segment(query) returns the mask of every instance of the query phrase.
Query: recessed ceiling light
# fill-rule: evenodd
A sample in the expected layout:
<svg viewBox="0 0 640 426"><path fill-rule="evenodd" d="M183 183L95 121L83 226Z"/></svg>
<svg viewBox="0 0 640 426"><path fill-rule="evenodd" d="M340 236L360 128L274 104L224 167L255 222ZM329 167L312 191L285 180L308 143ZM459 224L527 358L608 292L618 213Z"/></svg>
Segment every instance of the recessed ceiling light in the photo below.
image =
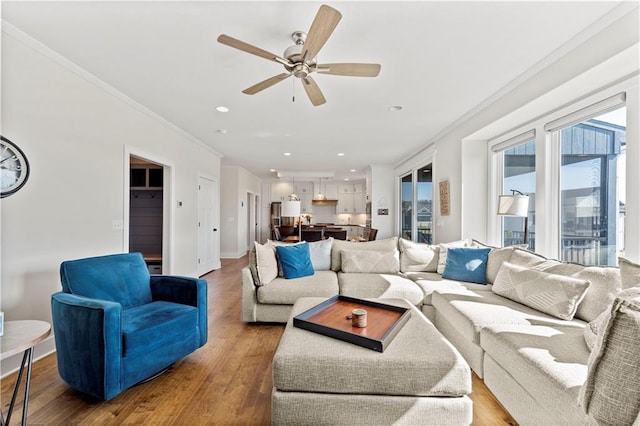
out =
<svg viewBox="0 0 640 426"><path fill-rule="evenodd" d="M391 111L400 111L404 108L400 105L396 105L394 106L390 106L389 109Z"/></svg>
<svg viewBox="0 0 640 426"><path fill-rule="evenodd" d="M340 156L344 156L346 154L342 153L339 153L336 155Z"/></svg>
<svg viewBox="0 0 640 426"><path fill-rule="evenodd" d="M289 152L286 152L282 155L289 156L293 155Z"/></svg>
<svg viewBox="0 0 640 426"><path fill-rule="evenodd" d="M225 129L217 129L216 132L220 134L226 134L227 132L227 130Z"/></svg>
<svg viewBox="0 0 640 426"><path fill-rule="evenodd" d="M344 178L345 181L349 181L349 178Z"/></svg>
<svg viewBox="0 0 640 426"><path fill-rule="evenodd" d="M272 172L276 172L276 169L273 169L273 168L268 171Z"/></svg>
<svg viewBox="0 0 640 426"><path fill-rule="evenodd" d="M216 107L216 109L219 113L220 112L224 113L229 112L229 108L224 106L220 106Z"/></svg>
<svg viewBox="0 0 640 426"><path fill-rule="evenodd" d="M350 172L356 172L356 169L350 169Z"/></svg>

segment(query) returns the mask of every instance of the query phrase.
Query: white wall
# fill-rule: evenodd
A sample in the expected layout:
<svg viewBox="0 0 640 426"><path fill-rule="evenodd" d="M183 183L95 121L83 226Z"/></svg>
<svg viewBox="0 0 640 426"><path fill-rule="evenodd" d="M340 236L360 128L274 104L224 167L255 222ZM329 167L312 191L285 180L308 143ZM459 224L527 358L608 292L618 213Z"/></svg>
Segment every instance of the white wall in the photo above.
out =
<svg viewBox="0 0 640 426"><path fill-rule="evenodd" d="M474 181L467 172L463 172L472 162L479 161L468 156L477 149L470 146L462 150L462 140L474 138L474 134L564 84L622 52L635 46L638 42L638 7L619 17L614 15L607 21L603 20L570 42L541 62L532 70L461 118L449 128L426 143L426 149L433 147L437 154L434 166L434 179L436 207L434 220L436 224L434 237L436 242L452 241L462 237L467 238L475 235L482 236L487 230L474 230L475 226L481 226L471 211L463 217L461 209L471 206L478 210L488 211L487 199L478 199L478 193L486 190L486 183L482 180ZM440 216L437 199L438 195L437 186L441 180L450 180L450 216ZM587 84L579 87L571 86L574 100L601 87ZM396 170L408 170L418 153L395 167ZM611 83L622 76L614 72L609 75ZM533 120L536 115L528 115L523 120ZM555 104L552 108L559 108L563 104ZM633 6L623 5L626 10ZM485 156L481 161L487 161Z"/></svg>
<svg viewBox="0 0 640 426"><path fill-rule="evenodd" d="M379 165L370 165L371 195L371 227L379 230L376 239L382 239L391 237L397 235L396 225L396 203L395 198L397 193L395 174L393 168L389 166ZM378 209L388 209L388 215L378 215Z"/></svg>
<svg viewBox="0 0 640 426"><path fill-rule="evenodd" d="M248 233L247 220L248 215L247 194L260 196L262 187L260 179L243 168L235 166L222 166L221 193L221 257L235 259L244 256L249 248L247 243ZM262 223L259 217L257 223Z"/></svg>
<svg viewBox="0 0 640 426"><path fill-rule="evenodd" d="M56 55L17 33L6 33L3 27L2 40L2 134L22 148L31 164L31 174L27 183L19 192L2 200L2 294L1 305L6 320L35 319L50 321L50 295L60 289L59 265L64 260L126 251L124 232L112 230L112 220L125 220L124 201L128 194L125 190L125 147L171 161L173 165L172 199L183 201L183 207L171 206L173 274L196 275L197 227L197 195L198 173L217 178L220 174L220 156L186 134ZM3 361L3 373L14 367L11 363ZM51 338L43 346L52 347Z"/></svg>

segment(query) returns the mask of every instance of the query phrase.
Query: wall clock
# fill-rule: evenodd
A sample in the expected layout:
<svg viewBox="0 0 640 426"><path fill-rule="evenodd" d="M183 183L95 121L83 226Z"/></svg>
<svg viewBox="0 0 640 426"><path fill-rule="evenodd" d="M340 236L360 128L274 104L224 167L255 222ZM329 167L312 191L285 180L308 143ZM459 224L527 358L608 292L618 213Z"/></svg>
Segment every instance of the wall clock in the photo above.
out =
<svg viewBox="0 0 640 426"><path fill-rule="evenodd" d="M6 197L16 192L24 186L29 176L29 164L27 159L21 149L12 142L4 137L0 136L0 191L0 198Z"/></svg>

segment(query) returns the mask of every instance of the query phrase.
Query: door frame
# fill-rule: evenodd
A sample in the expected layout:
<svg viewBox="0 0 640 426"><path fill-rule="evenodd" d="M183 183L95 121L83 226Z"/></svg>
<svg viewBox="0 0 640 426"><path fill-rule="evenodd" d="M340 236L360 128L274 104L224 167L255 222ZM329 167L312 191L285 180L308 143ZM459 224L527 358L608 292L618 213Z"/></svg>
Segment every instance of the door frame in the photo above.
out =
<svg viewBox="0 0 640 426"><path fill-rule="evenodd" d="M157 164L163 166L163 225L162 248L162 273L167 275L172 273L174 268L173 262L174 240L174 220L173 216L174 196L174 163L170 160L125 144L124 147L124 168L123 173L124 177L123 204L123 252L129 252L130 212L130 158L132 155Z"/></svg>

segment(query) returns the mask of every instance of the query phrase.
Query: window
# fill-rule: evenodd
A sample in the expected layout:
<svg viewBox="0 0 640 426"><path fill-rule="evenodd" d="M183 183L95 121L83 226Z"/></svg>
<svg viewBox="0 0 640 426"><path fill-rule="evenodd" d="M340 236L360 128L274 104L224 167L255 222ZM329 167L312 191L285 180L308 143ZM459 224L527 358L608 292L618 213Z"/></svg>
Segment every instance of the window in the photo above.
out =
<svg viewBox="0 0 640 426"><path fill-rule="evenodd" d="M521 193L529 197L526 228L527 234L525 241L525 217L503 216L502 239L503 246L509 246L526 244L528 249L535 250L535 196L536 182L535 159L535 139L527 137L525 142L513 146L503 151L503 171L502 194Z"/></svg>
<svg viewBox="0 0 640 426"><path fill-rule="evenodd" d="M401 238L412 240L412 233L413 203L413 174L409 174L401 178L401 216L400 214L401 222Z"/></svg>
<svg viewBox="0 0 640 426"><path fill-rule="evenodd" d="M557 130L556 137L560 146L561 159L560 176L560 256L562 260L576 262L588 265L617 265L617 256L624 253L626 142L626 108L623 107Z"/></svg>
<svg viewBox="0 0 640 426"><path fill-rule="evenodd" d="M433 194L432 171L432 164L430 163L425 166L415 170L411 173L406 175L401 178L401 189L400 236L406 239L413 240L418 242L431 244L433 240L432 229L433 231Z"/></svg>

